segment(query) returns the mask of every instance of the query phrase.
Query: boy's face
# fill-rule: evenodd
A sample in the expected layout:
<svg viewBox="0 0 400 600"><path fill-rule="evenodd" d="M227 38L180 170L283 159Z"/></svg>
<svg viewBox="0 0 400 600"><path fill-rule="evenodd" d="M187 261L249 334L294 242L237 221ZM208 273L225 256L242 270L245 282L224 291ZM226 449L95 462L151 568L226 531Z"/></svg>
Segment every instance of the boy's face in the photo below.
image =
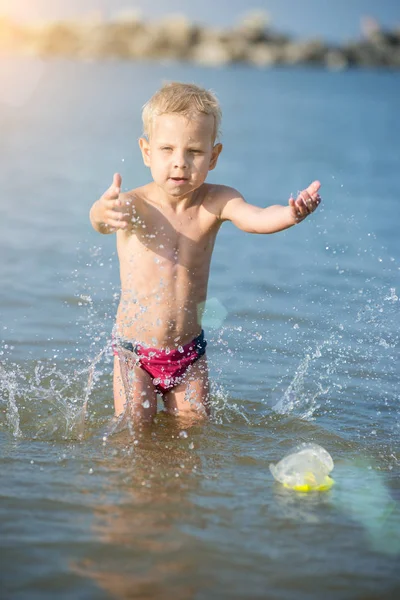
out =
<svg viewBox="0 0 400 600"><path fill-rule="evenodd" d="M165 114L155 117L149 141L141 137L139 141L145 165L150 167L153 179L169 196L176 197L185 196L193 191L203 184L209 171L215 167L222 148L221 144L213 145L214 119L212 115L197 113L189 118L179 114Z"/></svg>

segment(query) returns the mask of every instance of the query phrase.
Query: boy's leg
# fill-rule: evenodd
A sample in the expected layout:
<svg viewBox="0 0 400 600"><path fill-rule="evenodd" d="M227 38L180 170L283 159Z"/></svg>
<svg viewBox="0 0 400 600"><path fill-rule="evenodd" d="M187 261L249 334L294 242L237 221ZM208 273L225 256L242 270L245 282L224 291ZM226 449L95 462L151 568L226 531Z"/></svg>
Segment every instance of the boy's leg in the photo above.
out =
<svg viewBox="0 0 400 600"><path fill-rule="evenodd" d="M210 390L208 372L208 366L206 356L204 355L187 369L183 381L163 396L166 411L171 414L185 416L192 416L203 417L210 414L209 401Z"/></svg>
<svg viewBox="0 0 400 600"><path fill-rule="evenodd" d="M121 358L117 356L114 357L114 376L113 380L114 396L115 415L120 416L127 409L131 418L143 421L151 421L157 413L157 398L156 391L151 378L145 371L136 365L134 359L128 355Z"/></svg>

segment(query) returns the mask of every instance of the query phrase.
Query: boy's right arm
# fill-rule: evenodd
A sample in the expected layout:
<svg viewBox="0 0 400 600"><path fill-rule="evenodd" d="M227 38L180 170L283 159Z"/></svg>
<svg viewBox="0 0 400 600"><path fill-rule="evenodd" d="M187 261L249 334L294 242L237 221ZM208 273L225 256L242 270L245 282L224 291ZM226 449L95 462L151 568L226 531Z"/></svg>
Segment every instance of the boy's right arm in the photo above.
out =
<svg viewBox="0 0 400 600"><path fill-rule="evenodd" d="M121 174L116 173L113 178L113 182L109 189L94 203L90 210L90 220L94 229L100 233L105 234L113 233L120 229L127 230L132 220L132 208L126 205L128 204L122 201L120 189L122 182Z"/></svg>

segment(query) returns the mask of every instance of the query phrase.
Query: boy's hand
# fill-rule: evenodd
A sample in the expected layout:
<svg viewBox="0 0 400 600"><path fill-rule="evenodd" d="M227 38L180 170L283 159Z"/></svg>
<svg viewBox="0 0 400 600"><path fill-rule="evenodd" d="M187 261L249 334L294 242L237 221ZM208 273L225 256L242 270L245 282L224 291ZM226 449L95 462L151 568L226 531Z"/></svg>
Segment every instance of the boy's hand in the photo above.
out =
<svg viewBox="0 0 400 600"><path fill-rule="evenodd" d="M321 202L321 198L318 192L321 186L320 181L314 181L308 188L299 193L298 197L296 199L292 198L289 199L289 205L291 209L291 214L295 223L299 223L309 215L314 212Z"/></svg>
<svg viewBox="0 0 400 600"><path fill-rule="evenodd" d="M130 202L123 202L120 197L120 193L122 181L122 177L119 173L115 173L114 175L112 184L99 200L101 206L103 217L103 223L114 230L121 229L127 229L128 225L132 222L132 207Z"/></svg>

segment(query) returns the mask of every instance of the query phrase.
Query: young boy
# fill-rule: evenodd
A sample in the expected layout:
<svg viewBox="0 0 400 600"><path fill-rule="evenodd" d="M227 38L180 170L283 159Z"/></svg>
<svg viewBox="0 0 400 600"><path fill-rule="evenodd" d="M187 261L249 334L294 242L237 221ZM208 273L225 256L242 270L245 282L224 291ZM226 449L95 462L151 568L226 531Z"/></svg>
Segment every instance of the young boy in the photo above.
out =
<svg viewBox="0 0 400 600"><path fill-rule="evenodd" d="M90 219L95 230L104 234L116 232L121 280L121 295L113 338L114 355L114 404L117 417L127 409L132 418L144 421L151 420L157 412L157 394L161 392L166 410L173 414L208 414L209 383L204 334L201 327L202 308L206 299L211 258L216 236L223 221L230 221L245 232L264 234L278 232L299 223L316 209L320 202L319 182L315 181L295 199L290 198L287 206L277 205L261 208L248 204L239 192L230 187L205 183L209 171L215 168L222 149L222 143L216 143L221 117L221 111L216 97L210 92L195 85L179 83L165 84L143 108L144 137L140 137L139 144L145 165L151 169L152 182L125 193L121 192L121 176L115 173L112 185L91 208Z"/></svg>

